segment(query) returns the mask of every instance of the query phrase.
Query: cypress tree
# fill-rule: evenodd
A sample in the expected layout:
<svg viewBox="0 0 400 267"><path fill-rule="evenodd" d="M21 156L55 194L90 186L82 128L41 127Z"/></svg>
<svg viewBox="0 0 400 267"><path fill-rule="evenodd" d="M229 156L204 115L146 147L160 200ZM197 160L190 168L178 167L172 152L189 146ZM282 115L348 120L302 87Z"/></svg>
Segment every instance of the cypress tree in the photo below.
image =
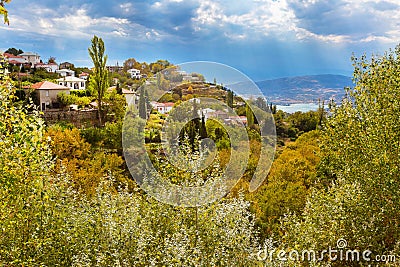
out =
<svg viewBox="0 0 400 267"><path fill-rule="evenodd" d="M145 91L143 87L140 89L139 100L139 117L143 119L147 119L147 110L146 106Z"/></svg>

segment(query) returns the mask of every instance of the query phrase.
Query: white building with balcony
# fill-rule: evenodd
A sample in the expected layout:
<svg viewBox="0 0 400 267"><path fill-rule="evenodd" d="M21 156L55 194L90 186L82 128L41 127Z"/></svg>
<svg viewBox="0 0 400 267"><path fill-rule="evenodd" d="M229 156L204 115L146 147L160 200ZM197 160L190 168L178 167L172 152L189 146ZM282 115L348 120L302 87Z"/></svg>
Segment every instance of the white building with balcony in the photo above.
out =
<svg viewBox="0 0 400 267"><path fill-rule="evenodd" d="M86 88L86 80L71 76L67 76L62 78L57 79L57 83L61 86L64 86L69 88L73 90L85 90Z"/></svg>
<svg viewBox="0 0 400 267"><path fill-rule="evenodd" d="M126 71L130 74L130 75L132 79L141 79L142 77L141 72L140 74L140 70L136 69L132 68L134 69L130 69Z"/></svg>
<svg viewBox="0 0 400 267"><path fill-rule="evenodd" d="M40 60L40 56L36 53L28 52L26 52L19 55L19 56L23 57L26 61L28 63L33 67L34 66L39 63L41 63Z"/></svg>
<svg viewBox="0 0 400 267"><path fill-rule="evenodd" d="M75 71L68 69L58 69L60 70L56 70L56 73L60 74L60 76L64 77L71 76L75 76Z"/></svg>

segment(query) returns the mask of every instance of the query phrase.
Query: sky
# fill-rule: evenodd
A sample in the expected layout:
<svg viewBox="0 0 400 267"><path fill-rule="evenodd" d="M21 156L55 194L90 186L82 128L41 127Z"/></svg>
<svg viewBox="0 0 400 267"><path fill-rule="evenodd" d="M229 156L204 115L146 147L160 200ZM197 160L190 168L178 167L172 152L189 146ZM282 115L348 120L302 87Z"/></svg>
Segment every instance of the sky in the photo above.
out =
<svg viewBox="0 0 400 267"><path fill-rule="evenodd" d="M165 59L175 64L194 61L211 61L225 64L237 69L255 81L281 77L320 74L339 74L351 76L352 72L351 57L353 53L358 57L364 54L382 54L390 48L394 48L400 42L400 0L334 0L220 0L216 1L204 0L160 0L156 1L140 0L131 1L127 0L40 0L14 0L8 5L10 25L0 24L0 49L4 51L11 46L25 51L38 53L45 62L50 57L55 57L58 63L66 61L71 62L78 66L92 66L87 50L94 34L101 37L105 43L110 65L122 64L126 58L133 58L142 62L153 62L159 59Z"/></svg>

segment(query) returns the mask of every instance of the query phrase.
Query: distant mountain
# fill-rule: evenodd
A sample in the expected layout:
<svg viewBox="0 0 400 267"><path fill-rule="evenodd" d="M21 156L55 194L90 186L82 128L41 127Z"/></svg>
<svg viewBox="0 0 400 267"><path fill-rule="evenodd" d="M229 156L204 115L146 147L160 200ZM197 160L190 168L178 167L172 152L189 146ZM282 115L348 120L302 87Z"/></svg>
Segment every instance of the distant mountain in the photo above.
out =
<svg viewBox="0 0 400 267"><path fill-rule="evenodd" d="M339 75L325 74L323 75L315 75L291 77L268 80L260 81L256 83L268 101L277 104L306 103L312 102L317 103L318 99L327 100L334 98L335 100L340 101L344 95L344 88L354 86L351 77ZM240 84L235 84L235 88L241 88L242 90L246 87L246 83L242 83Z"/></svg>

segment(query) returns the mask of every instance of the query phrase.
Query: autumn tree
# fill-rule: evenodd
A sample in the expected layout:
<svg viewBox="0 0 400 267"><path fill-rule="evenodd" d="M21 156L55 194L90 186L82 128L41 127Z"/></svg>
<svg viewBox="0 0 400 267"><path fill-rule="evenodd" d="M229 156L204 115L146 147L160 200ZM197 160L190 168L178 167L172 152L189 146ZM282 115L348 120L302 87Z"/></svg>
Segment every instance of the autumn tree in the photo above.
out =
<svg viewBox="0 0 400 267"><path fill-rule="evenodd" d="M102 110L103 98L106 91L109 85L108 78L108 72L106 68L107 56L105 53L105 46L102 38L95 36L92 39L92 44L88 51L94 65L94 69L90 79L90 85L96 93L96 98L98 106L98 118L99 126L103 125L102 124L102 115L103 117Z"/></svg>
<svg viewBox="0 0 400 267"><path fill-rule="evenodd" d="M11 0L1 0L0 3L0 15L3 15L4 21L5 24L9 24L8 15L8 11L5 7L5 4L7 4L11 2Z"/></svg>
<svg viewBox="0 0 400 267"><path fill-rule="evenodd" d="M56 63L56 58L52 56L48 59L48 63Z"/></svg>
<svg viewBox="0 0 400 267"><path fill-rule="evenodd" d="M252 196L253 204L252 209L256 215L257 219L257 224L260 228L260 237L265 238L272 235L279 236L280 230L280 221L283 216L288 213L301 213L305 207L307 196L314 185L316 181L317 166L320 160L318 153L320 151L318 141L320 133L315 130L314 131L303 134L294 142L284 148L281 153L277 155L272 165L266 181Z"/></svg>
<svg viewBox="0 0 400 267"><path fill-rule="evenodd" d="M134 67L137 62L134 58L130 58L126 60L125 60L123 64L123 71L125 72L130 69L134 68Z"/></svg>

